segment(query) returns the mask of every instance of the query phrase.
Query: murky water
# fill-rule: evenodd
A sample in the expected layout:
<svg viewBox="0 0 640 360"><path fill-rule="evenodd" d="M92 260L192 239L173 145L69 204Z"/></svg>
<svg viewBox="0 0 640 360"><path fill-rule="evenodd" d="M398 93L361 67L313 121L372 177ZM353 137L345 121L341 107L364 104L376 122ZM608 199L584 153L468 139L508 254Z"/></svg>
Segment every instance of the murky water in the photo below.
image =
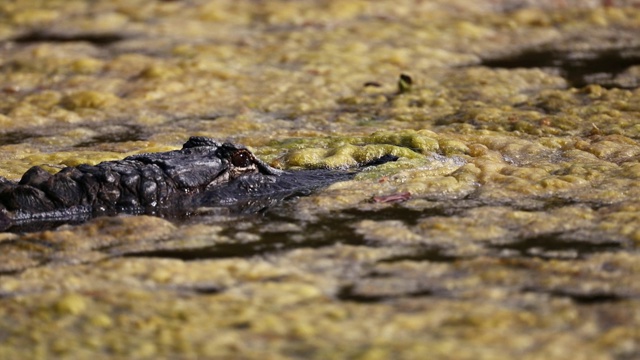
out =
<svg viewBox="0 0 640 360"><path fill-rule="evenodd" d="M594 50L581 52L577 51L564 51L556 49L547 49L543 47L532 49L526 49L519 53L502 58L485 59L483 65L494 68L503 68L507 69L520 68L541 68L559 72L567 81L570 86L578 88L593 84L597 84L609 88L628 88L635 89L638 84L621 84L616 82L618 76L626 71L631 67L640 65L640 47L632 47L622 46L618 48Z"/></svg>

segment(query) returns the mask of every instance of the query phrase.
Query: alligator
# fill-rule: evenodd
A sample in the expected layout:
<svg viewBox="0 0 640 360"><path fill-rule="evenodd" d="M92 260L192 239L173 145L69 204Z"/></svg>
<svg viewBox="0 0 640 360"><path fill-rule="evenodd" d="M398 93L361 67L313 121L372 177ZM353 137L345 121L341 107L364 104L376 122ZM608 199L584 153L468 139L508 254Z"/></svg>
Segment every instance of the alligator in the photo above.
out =
<svg viewBox="0 0 640 360"><path fill-rule="evenodd" d="M177 214L187 215L201 207L226 207L238 212L255 212L291 197L308 195L314 191L335 182L351 179L358 171L321 169L290 171L275 169L257 158L244 146L218 142L210 138L193 136L179 150L133 155L120 160L103 162L93 166L84 164L74 167L66 167L54 175L37 166L30 168L17 183L0 176L0 231L19 231L39 229L48 224L79 223L97 216L112 216L120 213L170 216ZM361 166L374 165L398 159L388 155Z"/></svg>

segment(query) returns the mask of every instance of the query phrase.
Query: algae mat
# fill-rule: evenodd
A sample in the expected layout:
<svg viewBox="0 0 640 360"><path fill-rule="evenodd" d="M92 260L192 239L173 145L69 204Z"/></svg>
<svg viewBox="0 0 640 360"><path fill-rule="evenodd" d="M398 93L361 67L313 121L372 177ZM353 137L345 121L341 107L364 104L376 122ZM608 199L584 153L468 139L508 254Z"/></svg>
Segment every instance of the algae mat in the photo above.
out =
<svg viewBox="0 0 640 360"><path fill-rule="evenodd" d="M631 359L640 356L640 145L640 4L636 1L392 1L70 1L7 1L0 3L0 175L15 180L32 165L43 165L52 172L69 165L116 159L130 154L175 149L192 134L247 144L263 160L281 168L348 167L391 153L401 158L304 198L289 201L257 215L234 216L211 208L185 219L119 216L24 234L0 234L0 358L32 358L389 359L542 359Z"/></svg>

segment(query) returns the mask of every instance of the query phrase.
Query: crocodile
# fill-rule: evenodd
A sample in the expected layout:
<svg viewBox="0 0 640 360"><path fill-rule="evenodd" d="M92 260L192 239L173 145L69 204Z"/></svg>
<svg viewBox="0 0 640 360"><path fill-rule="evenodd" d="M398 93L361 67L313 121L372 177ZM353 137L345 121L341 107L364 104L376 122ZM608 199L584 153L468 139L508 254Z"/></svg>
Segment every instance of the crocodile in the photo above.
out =
<svg viewBox="0 0 640 360"><path fill-rule="evenodd" d="M64 168L54 175L37 166L30 168L17 183L0 176L0 231L10 231L26 229L39 229L46 224L79 223L97 216L112 216L120 213L171 216L177 214L187 215L200 207L226 207L238 212L255 212L291 197L308 195L314 191L335 182L351 179L358 171L350 170L312 169L308 170L286 171L274 168L259 159L244 146L218 142L210 138L193 136L179 150L133 155L120 160L103 162L93 166L87 164ZM394 156L385 156L362 166L367 166L395 160Z"/></svg>

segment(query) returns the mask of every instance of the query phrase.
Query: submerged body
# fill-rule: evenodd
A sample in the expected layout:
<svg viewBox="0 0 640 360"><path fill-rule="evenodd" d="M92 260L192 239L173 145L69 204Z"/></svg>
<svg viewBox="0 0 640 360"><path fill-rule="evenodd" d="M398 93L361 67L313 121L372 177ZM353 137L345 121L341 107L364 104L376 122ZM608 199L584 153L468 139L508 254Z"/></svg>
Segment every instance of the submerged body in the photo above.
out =
<svg viewBox="0 0 640 360"><path fill-rule="evenodd" d="M291 196L306 195L313 190L334 182L351 178L354 173L345 171L315 170L288 172L272 168L258 159L244 147L228 143L222 144L206 137L191 137L180 150L131 156L119 161L104 162L94 166L84 165L66 168L53 175L38 167L33 167L25 173L20 181L16 183L0 177L0 230L45 222L80 222L95 216L121 213L142 214L170 214L187 213L201 206L229 206L241 211L254 211Z"/></svg>

